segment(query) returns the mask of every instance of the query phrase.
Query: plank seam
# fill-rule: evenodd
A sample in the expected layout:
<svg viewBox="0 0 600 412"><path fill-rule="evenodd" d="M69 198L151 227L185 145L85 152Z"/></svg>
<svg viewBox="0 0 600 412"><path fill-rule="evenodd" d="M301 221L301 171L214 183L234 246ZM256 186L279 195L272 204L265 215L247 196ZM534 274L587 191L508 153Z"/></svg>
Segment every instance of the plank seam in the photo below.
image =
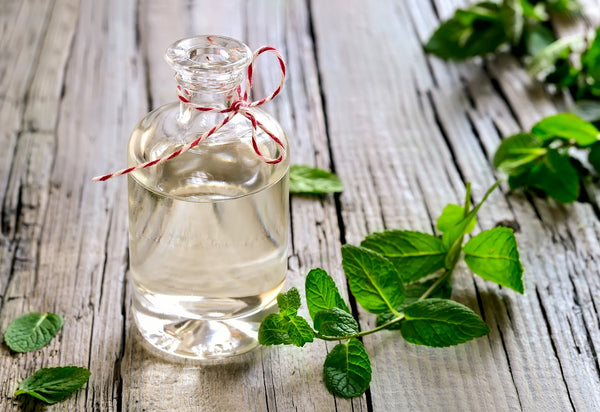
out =
<svg viewBox="0 0 600 412"><path fill-rule="evenodd" d="M563 366L561 362L553 336L553 332L549 320L540 292L537 286L535 288L536 297L538 301L541 313L548 333L548 337L550 341L553 352L561 373L561 375L564 385L572 410L576 411L566 378L564 372Z"/></svg>

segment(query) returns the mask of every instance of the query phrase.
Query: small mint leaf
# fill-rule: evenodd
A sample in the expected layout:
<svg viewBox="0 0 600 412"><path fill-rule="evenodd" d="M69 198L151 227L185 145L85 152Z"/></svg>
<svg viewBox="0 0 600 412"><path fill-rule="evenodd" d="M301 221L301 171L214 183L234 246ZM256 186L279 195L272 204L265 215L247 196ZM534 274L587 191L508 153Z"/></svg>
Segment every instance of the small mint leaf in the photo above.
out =
<svg viewBox="0 0 600 412"><path fill-rule="evenodd" d="M59 315L51 313L43 313L32 312L15 319L8 327L4 336L4 340L11 350L18 352L26 352L39 349L48 344L63 326L63 318Z"/></svg>
<svg viewBox="0 0 600 412"><path fill-rule="evenodd" d="M503 139L494 156L493 163L495 168L510 175L522 173L530 168L532 163L546 154L547 149L542 147L542 141L538 139L535 135L527 133L520 133Z"/></svg>
<svg viewBox="0 0 600 412"><path fill-rule="evenodd" d="M596 173L600 174L600 142L591 146L588 156L588 160L591 165L593 166L596 171Z"/></svg>
<svg viewBox="0 0 600 412"><path fill-rule="evenodd" d="M520 293L523 293L523 283L522 279L523 269L519 259L519 253L517 247L517 243L512 229L504 227L498 227L483 232L472 238L467 242L463 249L465 254L464 259L471 270L480 276L485 279L510 288Z"/></svg>
<svg viewBox="0 0 600 412"><path fill-rule="evenodd" d="M369 234L361 244L361 246L379 253L393 263L400 274L404 283L413 282L426 276L440 269L444 266L446 251L442 242L439 238L428 234L414 231L391 230Z"/></svg>
<svg viewBox="0 0 600 412"><path fill-rule="evenodd" d="M595 82L600 82L600 28L597 28L594 40L588 48L581 57L581 61L584 67L584 69Z"/></svg>
<svg viewBox="0 0 600 412"><path fill-rule="evenodd" d="M465 306L451 300L443 299L428 299L408 305L404 310L405 319L401 324L401 333L405 340L414 344L436 347L445 347L460 344L489 333L489 328L477 314Z"/></svg>
<svg viewBox="0 0 600 412"><path fill-rule="evenodd" d="M314 318L314 324L315 328L321 335L337 337L340 337L357 334L359 332L359 328L358 324L352 315L338 308L335 307L330 309L317 312Z"/></svg>
<svg viewBox="0 0 600 412"><path fill-rule="evenodd" d="M294 343L288 333L288 325L289 321L278 314L269 314L262 320L258 333L258 340L261 345L269 346L270 345L278 345L283 344L285 345Z"/></svg>
<svg viewBox="0 0 600 412"><path fill-rule="evenodd" d="M376 314L394 310L404 301L405 293L402 280L394 265L381 255L365 248L345 244L342 248L342 264L347 277L350 289L357 302L368 311Z"/></svg>
<svg viewBox="0 0 600 412"><path fill-rule="evenodd" d="M457 225L464 217L464 207L454 204L448 204L443 210L440 216L437 221L436 227L440 232L444 232L448 230ZM477 222L477 221L474 217L465 229L465 233L470 233L474 228Z"/></svg>
<svg viewBox="0 0 600 412"><path fill-rule="evenodd" d="M295 287L293 287L284 293L280 293L277 297L277 302L281 315L296 315L297 311L301 304L301 300L300 295L298 291Z"/></svg>
<svg viewBox="0 0 600 412"><path fill-rule="evenodd" d="M537 51L533 56L527 65L526 69L529 75L540 80L542 80L555 71L558 64L561 60L567 58L571 52L573 47L582 42L581 39L565 37L554 41Z"/></svg>
<svg viewBox="0 0 600 412"><path fill-rule="evenodd" d="M578 145L582 147L591 145L599 140L600 132L592 123L587 122L576 115L572 113L564 113L544 118L532 128L532 133L542 141L546 141L555 138L561 138L569 141L573 141Z"/></svg>
<svg viewBox="0 0 600 412"><path fill-rule="evenodd" d="M290 181L289 192L295 194L315 194L338 193L343 191L343 185L338 176L333 173L303 165L293 165L290 169Z"/></svg>
<svg viewBox="0 0 600 412"><path fill-rule="evenodd" d="M574 201L579 197L580 189L580 181L577 171L570 161L570 156L561 154L558 150L552 149L548 149L547 155L528 172L526 179L527 185L535 189L541 190L550 196L563 203L570 203Z"/></svg>
<svg viewBox="0 0 600 412"><path fill-rule="evenodd" d="M53 404L65 398L83 386L89 380L90 372L85 368L73 366L66 367L44 368L39 370L29 377L22 381L14 395L17 396L24 394L34 397L49 404Z"/></svg>
<svg viewBox="0 0 600 412"><path fill-rule="evenodd" d="M360 396L368 389L371 379L371 367L368 355L360 341L355 338L351 338L346 344L339 344L335 346L327 356L324 365L324 377L325 383L329 391L335 395L345 398L350 398Z"/></svg>
<svg viewBox="0 0 600 412"><path fill-rule="evenodd" d="M483 55L493 52L508 40L503 22L503 16L499 5L488 2L473 5L467 9L460 9L456 11L454 16L440 25L433 34L425 46L426 51L444 59L461 60L476 56Z"/></svg>
<svg viewBox="0 0 600 412"><path fill-rule="evenodd" d="M340 295L335 283L333 279L322 269L317 268L310 271L307 276L305 283L305 292L307 304L310 316L314 321L316 313L322 310L327 310L336 307L350 313L349 309Z"/></svg>
<svg viewBox="0 0 600 412"><path fill-rule="evenodd" d="M314 331L310 326L305 319L299 316L291 316L287 324L287 333L292 343L297 346L302 347L305 343L309 342L313 342L314 336Z"/></svg>

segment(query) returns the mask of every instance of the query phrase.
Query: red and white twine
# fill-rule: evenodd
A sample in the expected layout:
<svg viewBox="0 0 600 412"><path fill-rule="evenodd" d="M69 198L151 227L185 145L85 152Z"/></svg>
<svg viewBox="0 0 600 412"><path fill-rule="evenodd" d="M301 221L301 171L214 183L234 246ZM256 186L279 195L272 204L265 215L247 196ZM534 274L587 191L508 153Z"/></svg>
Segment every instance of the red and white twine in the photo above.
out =
<svg viewBox="0 0 600 412"><path fill-rule="evenodd" d="M235 115L239 114L245 117L250 121L252 129L252 146L257 155L269 164L275 164L281 162L284 158L286 149L281 139L269 130L251 113L249 109L262 105L270 101L279 94L283 86L286 73L286 68L283 58L278 50L270 46L265 46L255 51L250 65L247 70L246 86L242 92L239 86L235 92L235 98L228 108L222 109L199 106L189 100L191 93L187 90L178 85L177 92L180 101L193 106L195 110L206 112L221 113L226 115L223 119L209 130L203 133L194 140L184 145L174 152L167 156L101 176L93 177L93 181L103 181L138 170L164 163L186 152L217 131L232 119ZM248 94L253 84L253 75L255 63L258 56L266 52L273 53L278 59L281 71L280 82L276 89L270 94L262 99L250 102L248 100ZM278 158L270 158L263 155L258 146L256 135L259 128L265 132L281 149Z"/></svg>

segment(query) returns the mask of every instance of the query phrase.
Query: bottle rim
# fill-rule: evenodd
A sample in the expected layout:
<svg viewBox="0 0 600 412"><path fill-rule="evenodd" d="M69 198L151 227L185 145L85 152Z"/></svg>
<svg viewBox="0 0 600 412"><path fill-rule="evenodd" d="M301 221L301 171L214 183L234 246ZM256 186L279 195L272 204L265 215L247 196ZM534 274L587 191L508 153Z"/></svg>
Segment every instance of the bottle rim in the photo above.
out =
<svg viewBox="0 0 600 412"><path fill-rule="evenodd" d="M200 74L208 72L231 73L243 70L249 66L252 60L253 54L249 47L241 41L226 36L212 35L199 35L181 39L173 43L167 50L165 55L165 59L170 66L177 72L186 71Z"/></svg>

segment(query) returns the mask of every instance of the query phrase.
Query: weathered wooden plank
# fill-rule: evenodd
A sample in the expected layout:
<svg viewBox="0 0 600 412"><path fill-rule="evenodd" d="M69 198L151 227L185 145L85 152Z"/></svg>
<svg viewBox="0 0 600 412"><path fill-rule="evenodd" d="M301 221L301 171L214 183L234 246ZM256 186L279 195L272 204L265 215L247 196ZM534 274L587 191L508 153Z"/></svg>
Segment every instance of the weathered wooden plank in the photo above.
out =
<svg viewBox="0 0 600 412"><path fill-rule="evenodd" d="M54 4L41 47L30 52L35 54L32 76L15 76L19 81L26 80L30 90L25 103L23 128L4 205L17 204L15 227L18 243L14 268L3 273L11 276L2 310L2 329L14 317L32 310L49 310L62 314L66 320L64 330L48 347L30 354L8 356L8 351L3 350L1 410L18 405L11 396L19 381L40 367L73 364L89 367L93 374L88 387L60 405L65 410L116 410L120 399L118 360L122 343L122 283L126 262L126 210L123 183L110 186L92 185L89 178L105 168L120 166L123 161L113 159L117 148L122 149L123 118L137 118L141 112L137 71L134 24L135 9L129 4L83 2L79 11L77 1L61 1ZM24 22L18 29L24 33L36 26ZM20 46L31 50L29 44ZM74 32L76 41L71 45Z"/></svg>
<svg viewBox="0 0 600 412"><path fill-rule="evenodd" d="M355 212L357 201L363 210L378 211L368 186L381 185L374 177L357 172L369 164L389 178L394 159L400 159L406 179L421 182L423 201L418 197L419 189L408 193L392 185L387 195L395 199L396 209L384 213L379 225L386 224L387 215L410 214L416 209L426 209L437 215L446 201L454 201L461 191L461 179L473 181L475 200L494 179L487 158L491 152L481 152L478 135L491 132L498 143L498 136L493 127L479 131L472 124L489 122L489 114L513 117L494 87L480 89L487 76L479 67L466 71L460 67L424 57L412 31L425 40L437 23L434 10L421 2L380 5L380 10L368 9L361 4L345 5L330 3L314 5L320 62L326 62L322 66L333 152L336 164L345 181L354 181L356 186L342 196L342 206ZM580 336L576 341L582 345L581 330L569 333L567 322L558 322L548 331L544 319L570 307L567 300L541 289L545 278L540 272L552 272L556 290L568 284L569 280L560 261L549 263L546 254L560 256L564 246L559 239L552 240L526 199L504 198L497 192L481 213L481 228L489 228L502 219L517 220L523 230L517 235L524 251L523 259L528 270L526 280L529 292L522 297L477 280L474 284L464 270L455 278L455 298L474 308L479 307L492 329L491 336L457 348L440 351L411 347L386 336L364 340L375 355L375 378L372 388L373 407L388 410L409 406L416 409L479 409L484 405L490 409L522 408L532 410L556 408L567 410L574 406L593 409L599 400L587 396L590 390L597 392L597 375L592 357L574 356L567 346L557 354L554 349L556 333L568 340L570 335ZM551 102L544 104L544 91L525 92L530 83L521 68L502 73L498 81L521 92L519 100L509 100L521 115L539 119L538 104L552 112ZM356 243L366 233L354 213L345 212L344 217L348 240ZM577 212L567 220L595 220L589 208L576 206ZM437 9L443 18L455 9L457 2L437 2ZM463 82L471 82L476 106L471 108L468 96L461 91ZM565 380L557 379L566 369L587 371L578 378L567 372ZM335 21L347 22L335 31L327 30ZM390 391L392 382L402 382L402 391ZM361 136L366 134L375 136L366 147ZM590 302L585 311L591 321L594 308ZM393 371L383 366L395 362L400 367ZM408 198L412 203L412 210L403 210ZM368 153L357 159L355 151L362 150ZM432 179L436 184L422 184L425 179ZM574 318L579 318L576 311L570 311ZM448 188L448 179L456 189ZM588 342L587 353L593 353ZM553 222L550 214L545 222ZM485 101L496 104L484 106Z"/></svg>
<svg viewBox="0 0 600 412"><path fill-rule="evenodd" d="M0 192L3 196L0 217L0 274L0 291L1 297L5 295L9 277L10 268L14 259L16 249L15 242L16 205L14 196L6 195L20 130L22 126L25 102L30 86L31 77L35 67L36 58L50 15L51 9L46 2L25 1L12 4L3 8L2 23L2 37L0 37L0 47L3 51L3 58L0 62L0 123L2 127L0 131L0 143L3 149L0 153Z"/></svg>

